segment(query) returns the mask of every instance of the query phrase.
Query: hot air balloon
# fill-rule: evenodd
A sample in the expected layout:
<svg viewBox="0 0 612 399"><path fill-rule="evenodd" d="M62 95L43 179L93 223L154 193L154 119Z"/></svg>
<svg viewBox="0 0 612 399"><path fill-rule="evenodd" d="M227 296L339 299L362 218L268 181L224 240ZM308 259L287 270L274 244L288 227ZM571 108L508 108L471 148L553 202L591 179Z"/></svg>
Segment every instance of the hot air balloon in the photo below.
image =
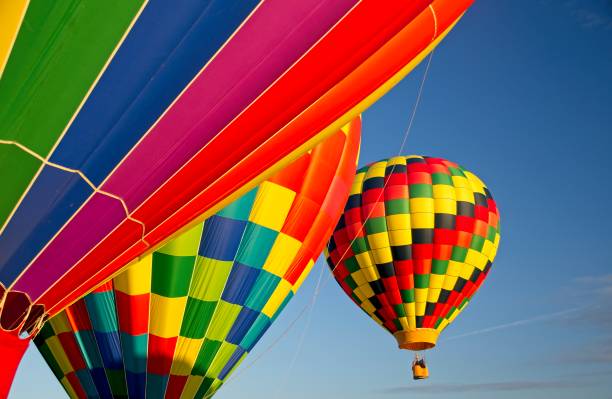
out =
<svg viewBox="0 0 612 399"><path fill-rule="evenodd" d="M0 336L31 330L47 316L54 315L144 253L150 252L180 229L205 219L338 130L405 76L444 38L473 0L363 0L233 0L121 0L27 1L1 2L0 31L0 179L3 189L0 199Z"/></svg>
<svg viewBox="0 0 612 399"><path fill-rule="evenodd" d="M215 214L128 268L124 272L49 320L35 339L35 343L68 394L73 398L116 397L156 397L177 398L210 397L251 350L301 285L322 250L340 215L354 175L359 145L359 120L326 140L312 151Z"/></svg>
<svg viewBox="0 0 612 399"><path fill-rule="evenodd" d="M346 294L375 321L395 336L400 349L420 351L435 347L440 332L446 328L466 306L488 274L495 257L499 243L499 212L490 192L478 177L454 163L443 159L418 156L400 156L374 163L358 170L344 212L326 248L326 258L335 278ZM427 378L428 372L423 358L416 356L412 366L414 379Z"/></svg>

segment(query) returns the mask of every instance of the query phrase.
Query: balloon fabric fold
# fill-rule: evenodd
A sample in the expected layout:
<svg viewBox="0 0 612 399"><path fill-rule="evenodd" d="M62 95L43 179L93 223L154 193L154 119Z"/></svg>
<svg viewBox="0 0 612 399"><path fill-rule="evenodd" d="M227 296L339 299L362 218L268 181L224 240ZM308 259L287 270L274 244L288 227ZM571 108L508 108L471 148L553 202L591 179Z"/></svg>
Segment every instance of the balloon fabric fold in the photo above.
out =
<svg viewBox="0 0 612 399"><path fill-rule="evenodd" d="M438 158L415 156L401 156L374 163L358 170L343 214L326 248L326 258L335 278L347 295L367 314L395 337L400 348L417 351L433 348L441 331L448 326L467 305L488 274L496 255L499 243L499 212L491 193L477 176L452 162Z"/></svg>
<svg viewBox="0 0 612 399"><path fill-rule="evenodd" d="M340 215L354 176L359 148L360 121L356 120L318 145L314 149L204 221L196 225L151 254L143 257L120 274L48 321L34 340L44 358L71 397L188 398L211 397L250 351L277 317L307 276Z"/></svg>

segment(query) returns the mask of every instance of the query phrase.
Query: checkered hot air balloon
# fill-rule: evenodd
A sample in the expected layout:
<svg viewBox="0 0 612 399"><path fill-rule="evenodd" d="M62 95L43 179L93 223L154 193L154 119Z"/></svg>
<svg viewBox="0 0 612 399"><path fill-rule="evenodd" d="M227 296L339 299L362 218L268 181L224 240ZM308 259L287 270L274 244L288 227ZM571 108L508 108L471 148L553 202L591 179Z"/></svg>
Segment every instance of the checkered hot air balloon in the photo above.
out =
<svg viewBox="0 0 612 399"><path fill-rule="evenodd" d="M118 397L141 398L199 398L212 396L263 335L298 289L312 267L341 213L354 175L359 146L360 121L356 120L286 168L204 221L131 266L124 272L49 320L34 341L68 394L74 398Z"/></svg>
<svg viewBox="0 0 612 399"><path fill-rule="evenodd" d="M441 331L465 308L488 274L496 254L500 238L498 209L489 190L478 177L452 162L438 158L418 156L400 156L368 165L357 172L345 210L328 244L326 251L327 260L335 278L347 295L376 322L394 335L400 348L417 351L433 348ZM427 378L427 370L423 359L416 357L413 366L415 379Z"/></svg>

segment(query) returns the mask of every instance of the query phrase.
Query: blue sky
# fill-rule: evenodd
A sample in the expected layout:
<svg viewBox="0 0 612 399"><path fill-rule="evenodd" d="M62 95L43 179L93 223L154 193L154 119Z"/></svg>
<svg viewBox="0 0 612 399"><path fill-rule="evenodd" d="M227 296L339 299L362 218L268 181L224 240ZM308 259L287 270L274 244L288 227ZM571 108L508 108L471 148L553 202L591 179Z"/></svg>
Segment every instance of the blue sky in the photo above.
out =
<svg viewBox="0 0 612 399"><path fill-rule="evenodd" d="M477 173L490 187L503 215L501 249L490 276L465 312L444 333L437 348L427 355L432 375L429 381L413 383L409 369L411 353L397 350L394 339L356 308L328 275L321 258L303 288L276 323L216 397L220 399L248 398L356 398L574 398L577 394L592 399L612 399L612 312L605 306L612 303L612 221L610 184L612 137L612 0L479 0L435 53L405 153L438 156L450 159ZM424 70L423 64L363 115L364 124L361 165L397 154ZM11 398L62 398L64 393L34 348L30 348L14 383ZM311 299L321 275L320 293L313 308L295 321Z"/></svg>

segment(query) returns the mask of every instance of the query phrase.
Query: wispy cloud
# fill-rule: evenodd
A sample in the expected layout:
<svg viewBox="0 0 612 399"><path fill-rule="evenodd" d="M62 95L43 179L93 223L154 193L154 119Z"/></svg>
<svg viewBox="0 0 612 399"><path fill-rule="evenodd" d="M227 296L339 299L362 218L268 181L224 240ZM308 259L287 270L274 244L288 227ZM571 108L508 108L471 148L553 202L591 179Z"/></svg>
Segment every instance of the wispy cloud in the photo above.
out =
<svg viewBox="0 0 612 399"><path fill-rule="evenodd" d="M485 328L449 337L444 340L447 341L479 335L512 328L522 326L524 325L565 318L572 314L576 314L586 308L583 306L557 312L545 314L498 325Z"/></svg>
<svg viewBox="0 0 612 399"><path fill-rule="evenodd" d="M471 393L525 391L548 390L564 388L567 389L584 387L586 385L592 385L593 381L569 380L551 380L547 381L516 381L483 383L475 383L435 384L393 387L379 391L380 393L390 395L408 393L417 393L435 395L447 395L451 393Z"/></svg>
<svg viewBox="0 0 612 399"><path fill-rule="evenodd" d="M582 27L590 29L599 28L607 30L612 30L612 0L566 0L563 4L576 18Z"/></svg>

